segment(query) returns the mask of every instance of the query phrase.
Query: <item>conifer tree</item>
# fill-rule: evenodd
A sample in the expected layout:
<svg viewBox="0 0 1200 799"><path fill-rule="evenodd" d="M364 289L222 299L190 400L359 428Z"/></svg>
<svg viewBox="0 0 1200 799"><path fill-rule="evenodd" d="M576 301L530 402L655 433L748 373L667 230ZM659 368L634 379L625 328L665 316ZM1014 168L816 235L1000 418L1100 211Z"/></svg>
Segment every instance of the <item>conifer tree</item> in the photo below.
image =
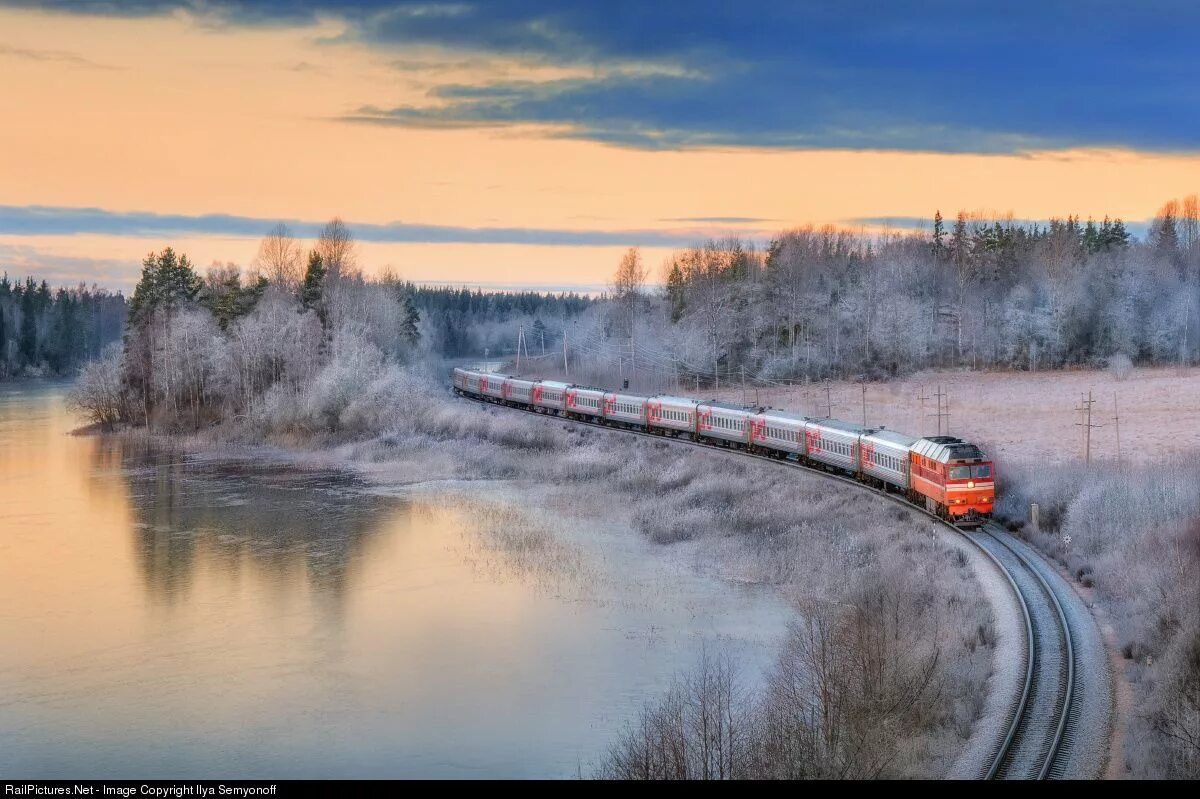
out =
<svg viewBox="0 0 1200 799"><path fill-rule="evenodd" d="M935 211L932 240L932 251L935 258L942 258L945 254L945 245L944 240L945 234L943 218L939 210Z"/></svg>
<svg viewBox="0 0 1200 799"><path fill-rule="evenodd" d="M315 309L324 322L324 312L322 300L324 282L326 274L326 269L321 254L314 250L309 253L309 258L301 289L301 301L304 307L310 309Z"/></svg>

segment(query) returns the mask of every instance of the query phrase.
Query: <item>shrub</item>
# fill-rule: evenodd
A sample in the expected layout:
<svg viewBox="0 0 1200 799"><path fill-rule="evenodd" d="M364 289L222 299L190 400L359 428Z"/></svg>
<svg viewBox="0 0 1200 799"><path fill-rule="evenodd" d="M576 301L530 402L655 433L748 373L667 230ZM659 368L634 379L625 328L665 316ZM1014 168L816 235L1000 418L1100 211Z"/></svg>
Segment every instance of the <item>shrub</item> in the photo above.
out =
<svg viewBox="0 0 1200 799"><path fill-rule="evenodd" d="M125 417L125 397L122 382L122 352L119 343L107 346L100 358L84 364L74 385L67 395L67 404L70 409L81 414L91 422L108 429Z"/></svg>

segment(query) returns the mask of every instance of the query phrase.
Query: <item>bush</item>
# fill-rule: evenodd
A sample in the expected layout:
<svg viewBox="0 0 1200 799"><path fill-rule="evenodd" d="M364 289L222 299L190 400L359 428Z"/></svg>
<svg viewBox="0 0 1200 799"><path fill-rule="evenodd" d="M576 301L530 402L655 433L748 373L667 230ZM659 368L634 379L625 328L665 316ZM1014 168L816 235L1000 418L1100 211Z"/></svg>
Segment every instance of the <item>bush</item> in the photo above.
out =
<svg viewBox="0 0 1200 799"><path fill-rule="evenodd" d="M120 344L112 344L106 348L100 358L87 363L81 368L78 379L67 395L67 406L73 411L81 414L92 423L110 429L125 417L125 397L122 382L122 353Z"/></svg>

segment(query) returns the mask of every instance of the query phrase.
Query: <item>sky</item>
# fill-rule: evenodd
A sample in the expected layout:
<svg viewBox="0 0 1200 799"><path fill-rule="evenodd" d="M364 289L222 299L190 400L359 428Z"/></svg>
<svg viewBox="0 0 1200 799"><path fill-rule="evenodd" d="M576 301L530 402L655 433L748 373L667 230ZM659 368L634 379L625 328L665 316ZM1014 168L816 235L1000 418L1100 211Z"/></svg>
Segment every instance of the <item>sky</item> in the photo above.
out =
<svg viewBox="0 0 1200 799"><path fill-rule="evenodd" d="M672 250L715 236L738 235L762 242L778 231L811 222L874 231L961 210L1036 220L1073 214L1145 223L1166 200L1200 191L1200 59L1195 58L1200 5L1192 2L861 2L533 2L159 0L0 2L0 271L130 289L146 253L171 245L204 268L215 261L251 267L260 237L281 220L308 240L335 214L354 230L367 271L390 269L411 280L497 287L596 288L605 285L625 248L637 245L655 274Z"/></svg>

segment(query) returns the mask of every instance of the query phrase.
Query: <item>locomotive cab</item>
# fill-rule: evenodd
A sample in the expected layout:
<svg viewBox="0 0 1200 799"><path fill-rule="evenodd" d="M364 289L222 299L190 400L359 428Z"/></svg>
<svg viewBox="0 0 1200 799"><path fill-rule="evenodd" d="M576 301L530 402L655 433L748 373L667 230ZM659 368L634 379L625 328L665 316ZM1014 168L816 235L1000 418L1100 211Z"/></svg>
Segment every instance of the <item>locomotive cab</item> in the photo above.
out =
<svg viewBox="0 0 1200 799"><path fill-rule="evenodd" d="M910 450L911 492L913 501L922 501L928 509L961 526L976 525L991 517L995 498L994 463L975 445L947 435L919 439Z"/></svg>

